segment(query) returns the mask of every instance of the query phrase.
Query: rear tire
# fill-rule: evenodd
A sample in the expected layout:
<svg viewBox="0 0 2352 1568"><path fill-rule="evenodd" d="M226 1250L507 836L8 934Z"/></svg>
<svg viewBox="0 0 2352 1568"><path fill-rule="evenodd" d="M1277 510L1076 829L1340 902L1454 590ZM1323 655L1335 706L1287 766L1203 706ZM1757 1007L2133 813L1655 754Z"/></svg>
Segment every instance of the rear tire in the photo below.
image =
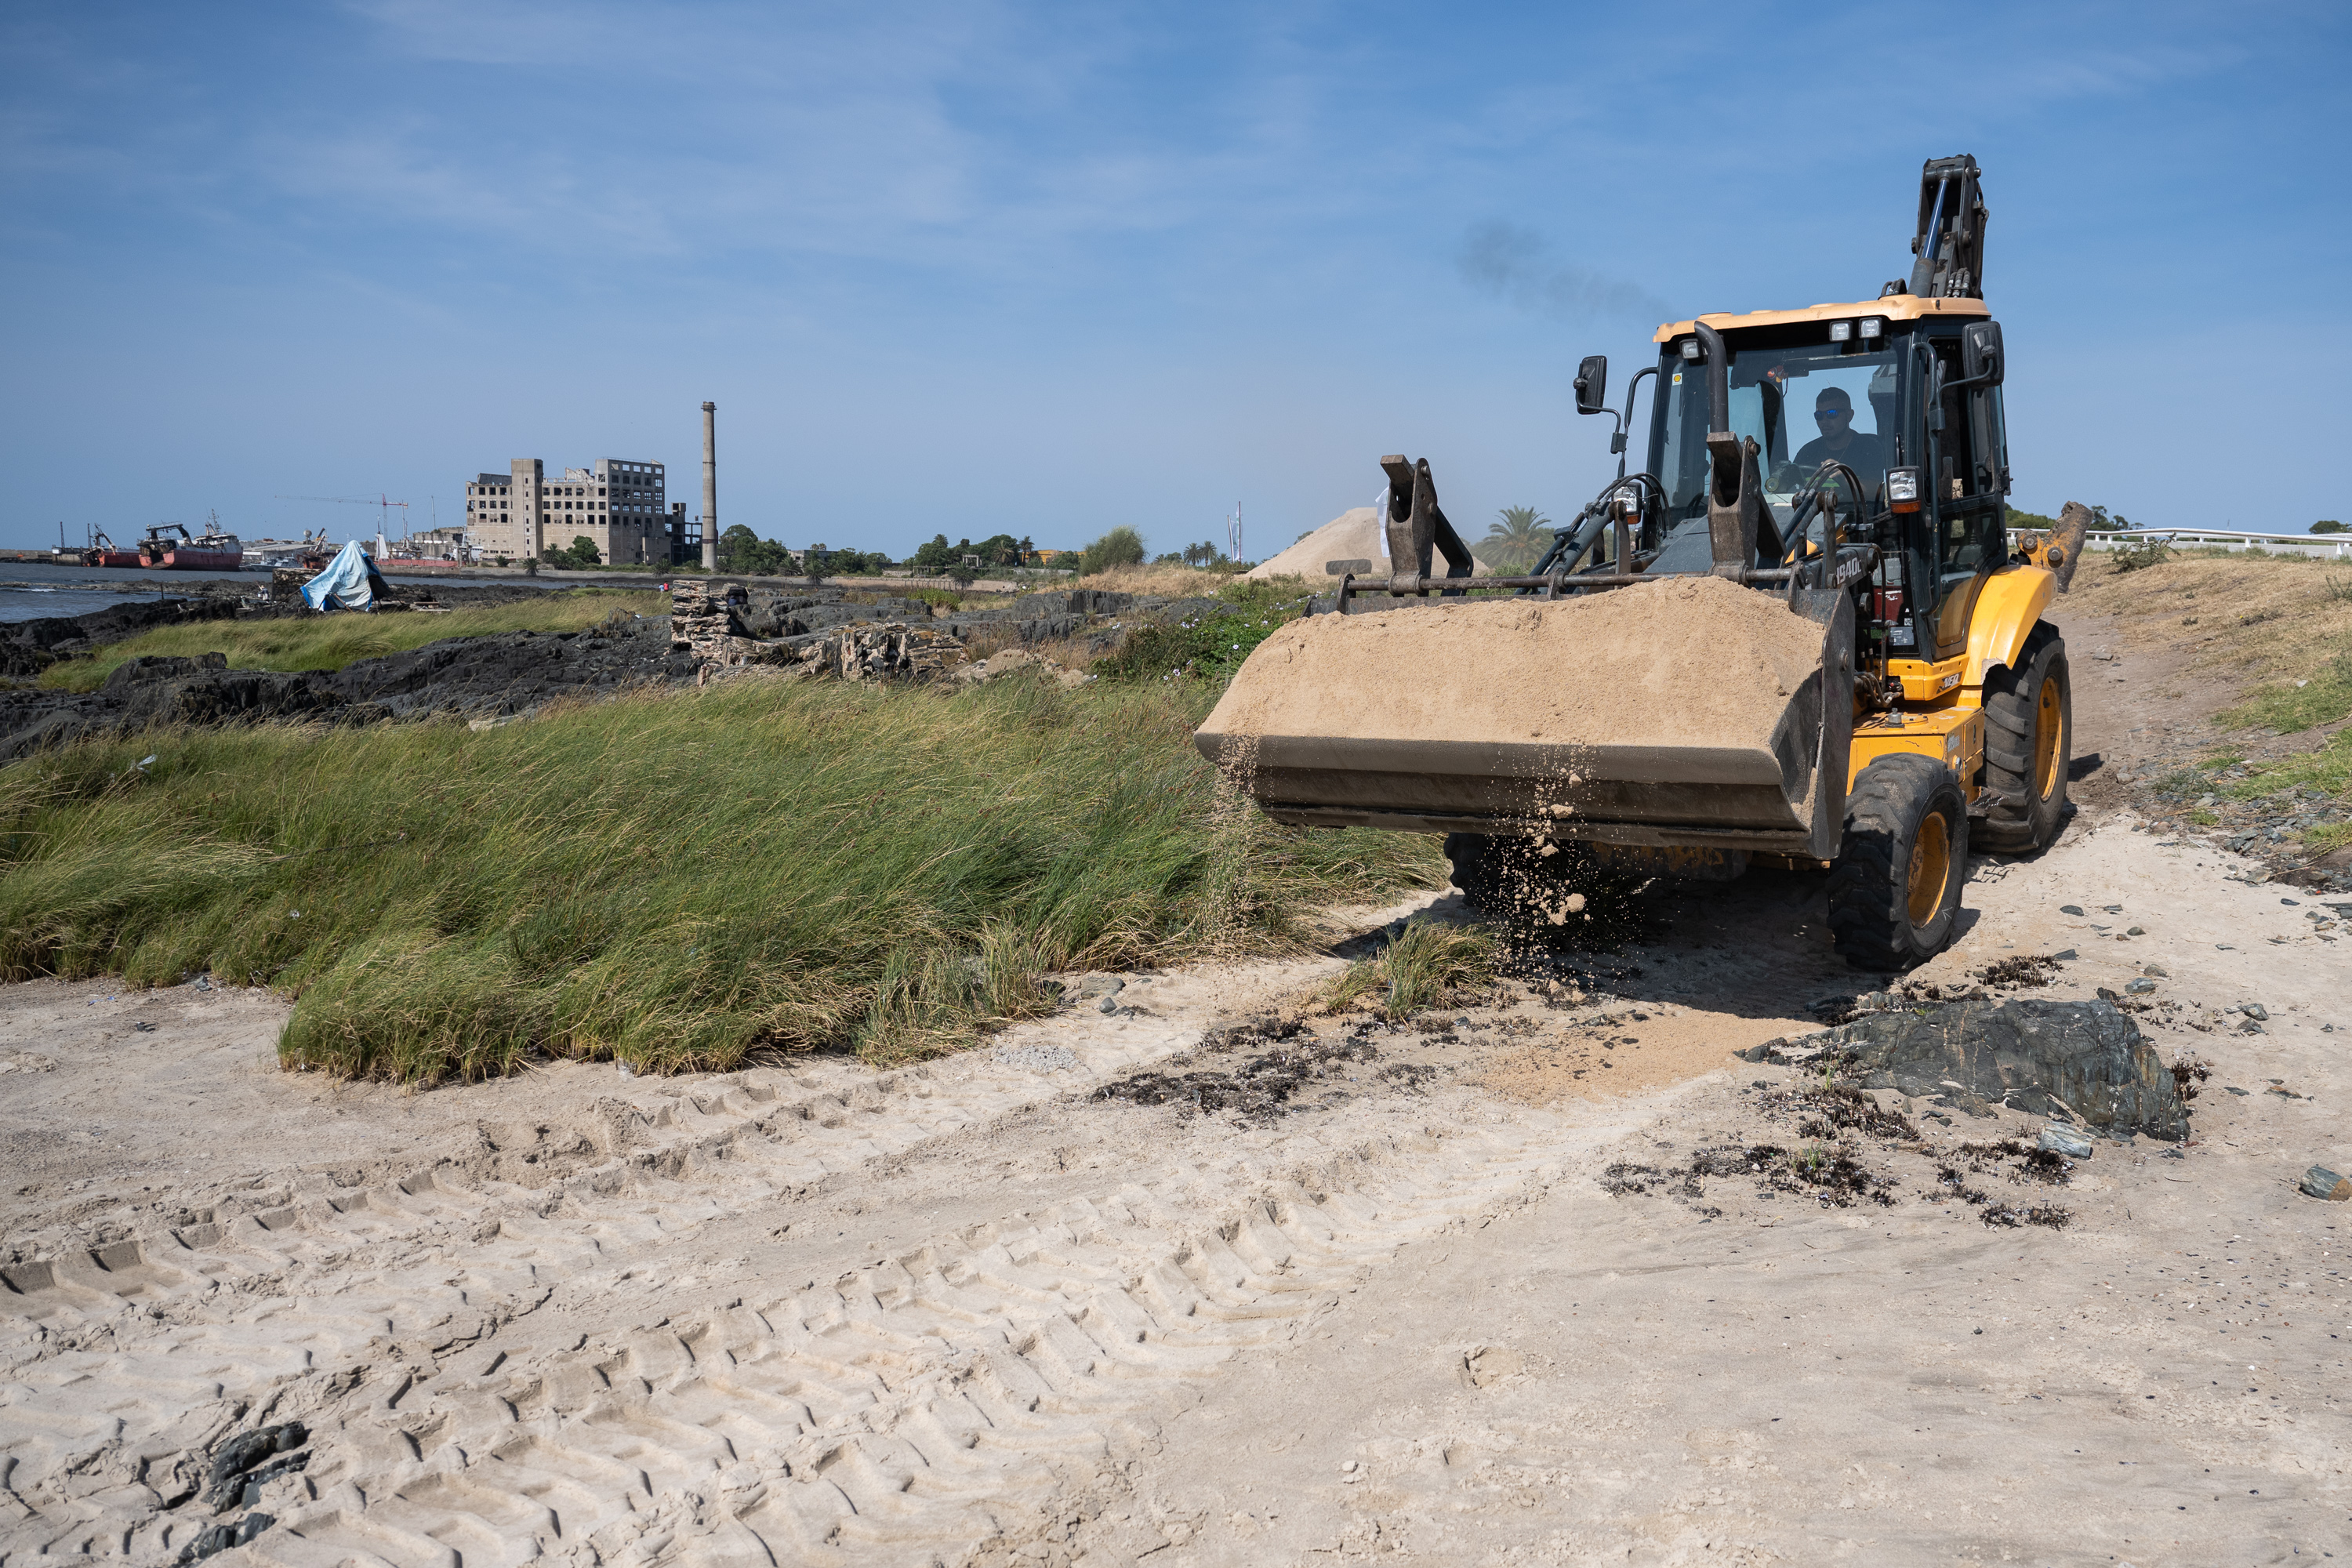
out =
<svg viewBox="0 0 2352 1568"><path fill-rule="evenodd" d="M1997 668L1987 676L1983 706L1986 721L1983 785L1988 810L1975 836L1979 849L2008 854L2030 853L2043 848L2054 838L2064 817L2071 752L2071 684L2063 641L2057 629L2045 622L2036 625L2014 666Z"/></svg>
<svg viewBox="0 0 2352 1568"><path fill-rule="evenodd" d="M1560 847L1553 856L1543 856L1537 838L1456 833L1446 836L1445 851L1451 864L1453 883L1462 890L1466 903L1492 923L1512 922L1557 889L1563 894L1585 868L1585 858L1573 847Z"/></svg>
<svg viewBox="0 0 2352 1568"><path fill-rule="evenodd" d="M1636 879L1600 863L1586 845L1533 835L1492 836L1456 832L1446 837L1444 849L1452 867L1452 880L1484 922L1517 940L1542 946L1612 944L1638 934L1643 926L1639 895L1654 879Z"/></svg>
<svg viewBox="0 0 2352 1568"><path fill-rule="evenodd" d="M1843 850L1828 881L1829 919L1837 950L1855 969L1890 973L1910 969L1942 949L1953 936L1969 847L1969 818L1958 779L1937 760L1918 753L1898 753L1879 758L1865 768L1848 795Z"/></svg>
<svg viewBox="0 0 2352 1568"><path fill-rule="evenodd" d="M1499 888L1499 876L1487 853L1495 841L1486 836L1458 832L1446 835L1443 847L1450 864L1452 883L1463 892L1465 903L1483 913L1487 911Z"/></svg>

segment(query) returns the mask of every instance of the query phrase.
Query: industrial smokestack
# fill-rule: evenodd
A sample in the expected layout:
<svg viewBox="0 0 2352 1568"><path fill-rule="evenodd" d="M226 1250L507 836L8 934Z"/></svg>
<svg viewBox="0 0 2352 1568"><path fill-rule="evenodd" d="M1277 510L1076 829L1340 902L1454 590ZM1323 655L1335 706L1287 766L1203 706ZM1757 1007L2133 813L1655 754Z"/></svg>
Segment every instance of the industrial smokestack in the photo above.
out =
<svg viewBox="0 0 2352 1568"><path fill-rule="evenodd" d="M701 405L703 416L702 529L703 565L706 571L716 571L716 536L715 403L707 401Z"/></svg>

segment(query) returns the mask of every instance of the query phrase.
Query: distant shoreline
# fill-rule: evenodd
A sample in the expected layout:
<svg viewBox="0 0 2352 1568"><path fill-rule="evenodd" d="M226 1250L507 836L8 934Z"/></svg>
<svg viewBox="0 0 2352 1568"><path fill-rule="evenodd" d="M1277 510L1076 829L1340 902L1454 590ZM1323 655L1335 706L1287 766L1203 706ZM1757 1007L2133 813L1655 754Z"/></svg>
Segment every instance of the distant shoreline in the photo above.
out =
<svg viewBox="0 0 2352 1568"><path fill-rule="evenodd" d="M1075 574L1056 573L1028 580L979 578L967 583L948 575L864 576L808 576L704 570L697 565L662 570L629 569L541 569L535 574L520 567L471 566L424 569L406 564L381 574L387 581L424 584L441 581L539 582L569 586L597 584L652 587L678 577L804 585L822 584L852 588L936 588L960 592L1013 593L1051 590L1075 583ZM0 578L0 588L26 589L51 586L67 580L88 591L149 594L168 590L179 583L269 581L269 569L249 568L237 572L195 573L156 573L149 569L81 567L21 552L0 552L0 573L9 565L41 564L78 573L71 579ZM110 574L135 571L139 576L116 577Z"/></svg>

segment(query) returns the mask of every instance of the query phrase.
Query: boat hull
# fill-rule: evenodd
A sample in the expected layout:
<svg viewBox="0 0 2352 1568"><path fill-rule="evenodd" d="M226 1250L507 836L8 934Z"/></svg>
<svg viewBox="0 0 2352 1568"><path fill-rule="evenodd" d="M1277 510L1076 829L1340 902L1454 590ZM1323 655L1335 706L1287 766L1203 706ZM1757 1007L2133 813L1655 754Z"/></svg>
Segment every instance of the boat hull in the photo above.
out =
<svg viewBox="0 0 2352 1568"><path fill-rule="evenodd" d="M136 563L150 569L206 571L235 571L243 569L242 550L221 550L189 548L172 548L163 552L160 556L141 555Z"/></svg>

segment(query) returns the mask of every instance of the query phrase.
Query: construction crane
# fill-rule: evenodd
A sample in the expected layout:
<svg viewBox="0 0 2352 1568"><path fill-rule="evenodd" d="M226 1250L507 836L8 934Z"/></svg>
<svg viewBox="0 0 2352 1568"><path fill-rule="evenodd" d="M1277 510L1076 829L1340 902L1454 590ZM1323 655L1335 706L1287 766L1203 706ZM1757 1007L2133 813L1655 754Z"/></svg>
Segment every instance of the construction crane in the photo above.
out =
<svg viewBox="0 0 2352 1568"><path fill-rule="evenodd" d="M393 502L382 494L376 499L281 495L272 499L341 504L354 504L380 508L380 518L377 536L379 558L384 552L384 542L389 511L393 508L407 509L409 502Z"/></svg>

